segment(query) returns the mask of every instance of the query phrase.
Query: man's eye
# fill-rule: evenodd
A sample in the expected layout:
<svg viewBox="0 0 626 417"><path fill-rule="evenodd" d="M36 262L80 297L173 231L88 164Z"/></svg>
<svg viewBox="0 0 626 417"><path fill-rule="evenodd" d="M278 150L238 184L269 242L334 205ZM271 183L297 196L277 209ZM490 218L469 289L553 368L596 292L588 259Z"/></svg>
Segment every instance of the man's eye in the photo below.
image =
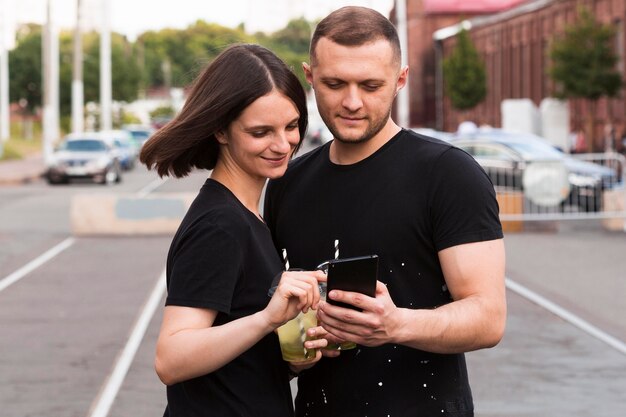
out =
<svg viewBox="0 0 626 417"><path fill-rule="evenodd" d="M364 85L363 88L367 91L373 92L374 91L378 90L380 87L380 85Z"/></svg>
<svg viewBox="0 0 626 417"><path fill-rule="evenodd" d="M341 83L326 83L327 87L331 89L337 89L341 87Z"/></svg>

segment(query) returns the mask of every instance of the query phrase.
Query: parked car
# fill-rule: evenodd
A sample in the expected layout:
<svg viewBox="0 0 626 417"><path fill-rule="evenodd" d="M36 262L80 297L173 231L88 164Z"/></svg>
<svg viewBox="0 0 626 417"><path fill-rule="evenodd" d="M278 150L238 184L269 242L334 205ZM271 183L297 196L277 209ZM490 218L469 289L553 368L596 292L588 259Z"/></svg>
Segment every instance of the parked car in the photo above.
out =
<svg viewBox="0 0 626 417"><path fill-rule="evenodd" d="M111 144L99 138L93 138L88 135L84 137L75 137L66 138L53 154L48 164L45 176L49 184L66 183L74 179L87 179L102 184L118 183L122 180L121 171L121 165L116 152Z"/></svg>
<svg viewBox="0 0 626 417"><path fill-rule="evenodd" d="M309 126L306 136L309 142L313 145L321 145L333 139L333 135L325 124L320 123L315 126Z"/></svg>
<svg viewBox="0 0 626 417"><path fill-rule="evenodd" d="M123 125L122 130L129 132L131 136L136 148L140 149L143 145L152 135L155 131L155 129L151 127L138 124L132 124L128 125Z"/></svg>
<svg viewBox="0 0 626 417"><path fill-rule="evenodd" d="M96 135L111 144L118 154L121 165L124 170L130 170L134 168L139 153L139 149L135 144L130 133L124 130L108 130L104 131L95 132Z"/></svg>
<svg viewBox="0 0 626 417"><path fill-rule="evenodd" d="M448 132L440 131L430 128L412 128L413 131L419 134L430 137L442 140L448 142L454 138L454 134Z"/></svg>
<svg viewBox="0 0 626 417"><path fill-rule="evenodd" d="M469 135L456 135L450 142L472 155L488 174L496 187L502 187L519 190L523 190L523 175L525 170L534 163L552 161L560 162L565 166L569 183L570 193L561 204L578 206L580 210L590 212L600 211L602 202L602 192L619 184L619 178L614 170L598 164L579 160L557 149L544 139L534 134L510 132L492 128L490 129L481 129Z"/></svg>

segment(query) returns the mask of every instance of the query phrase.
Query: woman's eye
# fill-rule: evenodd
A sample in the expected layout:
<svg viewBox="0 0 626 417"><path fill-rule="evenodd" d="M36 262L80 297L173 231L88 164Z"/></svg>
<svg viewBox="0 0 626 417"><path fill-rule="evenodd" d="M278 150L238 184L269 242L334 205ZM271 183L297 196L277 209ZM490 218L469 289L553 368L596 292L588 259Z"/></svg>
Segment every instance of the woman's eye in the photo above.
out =
<svg viewBox="0 0 626 417"><path fill-rule="evenodd" d="M267 133L266 131L255 131L251 132L251 134L253 137L258 138L264 137Z"/></svg>
<svg viewBox="0 0 626 417"><path fill-rule="evenodd" d="M287 130L291 130L290 131L298 129L299 125L296 123L292 124L291 124L287 126Z"/></svg>

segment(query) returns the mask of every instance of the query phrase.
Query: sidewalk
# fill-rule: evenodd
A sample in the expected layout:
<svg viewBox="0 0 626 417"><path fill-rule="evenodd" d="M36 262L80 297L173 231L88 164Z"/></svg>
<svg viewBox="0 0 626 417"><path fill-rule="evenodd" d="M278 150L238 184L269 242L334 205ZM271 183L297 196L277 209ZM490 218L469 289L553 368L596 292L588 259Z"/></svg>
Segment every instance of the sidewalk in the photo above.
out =
<svg viewBox="0 0 626 417"><path fill-rule="evenodd" d="M39 179L44 174L45 168L43 157L43 155L33 155L20 160L0 162L0 185L12 185L30 182Z"/></svg>

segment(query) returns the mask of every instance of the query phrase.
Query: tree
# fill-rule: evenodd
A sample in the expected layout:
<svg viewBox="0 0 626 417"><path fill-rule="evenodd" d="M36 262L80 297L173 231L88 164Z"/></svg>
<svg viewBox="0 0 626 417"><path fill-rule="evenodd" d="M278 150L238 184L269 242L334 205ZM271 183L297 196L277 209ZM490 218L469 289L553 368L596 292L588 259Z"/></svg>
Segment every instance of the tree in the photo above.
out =
<svg viewBox="0 0 626 417"><path fill-rule="evenodd" d="M42 105L43 88L42 59L42 34L41 27L37 25L27 25L21 29L17 39L16 47L9 53L10 81L10 101L20 103L26 113L33 115ZM112 34L112 65L113 99L123 101L132 101L137 97L141 75L136 60L132 58L132 46L120 34ZM59 73L59 78L60 111L62 116L69 116L71 109L72 58L72 32L60 32L59 45L60 60ZM99 101L99 36L94 33L85 35L84 78L85 97L86 101Z"/></svg>
<svg viewBox="0 0 626 417"><path fill-rule="evenodd" d="M613 42L615 35L615 31L610 25L600 24L586 8L579 8L579 19L573 24L566 26L564 33L553 41L549 53L552 63L548 73L556 83L555 96L562 98L581 98L589 100L590 108L586 118L585 135L589 149L593 151L594 138L593 119L597 100L604 96L613 97L618 93L623 83L621 75L616 69L618 58L614 51Z"/></svg>
<svg viewBox="0 0 626 417"><path fill-rule="evenodd" d="M258 43L274 51L294 72L306 89L311 88L306 81L301 65L309 60L309 46L312 33L312 24L303 18L290 20L286 27L269 35L258 33L255 36Z"/></svg>
<svg viewBox="0 0 626 417"><path fill-rule="evenodd" d="M486 82L486 73L484 64L470 38L466 30L462 29L459 33L457 39L457 44L449 56L443 60L443 71L446 95L450 98L453 107L460 110L464 110L471 109L485 99L487 91Z"/></svg>
<svg viewBox="0 0 626 417"><path fill-rule="evenodd" d="M9 52L10 84L9 91L10 97L10 101L19 103L24 111L30 115L34 115L36 111L42 104L42 55L41 51L42 35L41 27L38 25L27 25L21 28L17 38L18 46Z"/></svg>

